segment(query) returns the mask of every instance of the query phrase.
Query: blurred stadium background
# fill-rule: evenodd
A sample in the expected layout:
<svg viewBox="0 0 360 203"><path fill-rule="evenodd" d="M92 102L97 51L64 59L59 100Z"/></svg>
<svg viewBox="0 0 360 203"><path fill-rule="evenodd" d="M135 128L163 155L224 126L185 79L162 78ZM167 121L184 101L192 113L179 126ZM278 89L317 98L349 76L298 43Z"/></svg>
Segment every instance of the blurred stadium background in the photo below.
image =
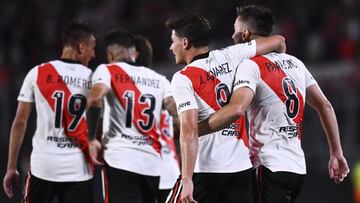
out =
<svg viewBox="0 0 360 203"><path fill-rule="evenodd" d="M300 58L317 79L327 97L333 105L337 114L344 153L351 168L360 160L360 137L357 133L360 129L360 26L360 0L331 0L325 1L307 0L247 1L223 0L126 0L30 0L26 1L16 0L1 0L0 5L0 158L0 169L1 181L5 173L10 129L17 107L16 98L26 73L37 64L58 58L61 51L61 32L64 25L75 17L83 19L94 28L97 38L96 59L89 65L93 70L99 64L105 62L105 54L102 41L106 32L114 28L121 27L148 37L153 44L155 59L154 68L171 79L173 73L180 68L175 65L172 53L168 50L170 43L170 32L165 29L164 23L167 18L180 14L193 12L203 15L208 18L213 28L212 48L219 48L232 43L233 24L235 17L235 6L255 3L265 5L273 10L277 22L275 32L284 35L286 39L288 52ZM297 201L299 203L325 202L330 203L346 203L354 202L353 197L354 192L352 178L348 177L342 184L336 185L329 180L327 172L328 147L316 112L308 108L305 113L303 145L307 160L308 175L302 191ZM23 180L27 170L31 145L31 136L35 129L35 113L29 123L18 166ZM19 202L19 192L14 200L5 199L4 192L0 191L0 202ZM101 194L99 186L95 192L98 200Z"/></svg>

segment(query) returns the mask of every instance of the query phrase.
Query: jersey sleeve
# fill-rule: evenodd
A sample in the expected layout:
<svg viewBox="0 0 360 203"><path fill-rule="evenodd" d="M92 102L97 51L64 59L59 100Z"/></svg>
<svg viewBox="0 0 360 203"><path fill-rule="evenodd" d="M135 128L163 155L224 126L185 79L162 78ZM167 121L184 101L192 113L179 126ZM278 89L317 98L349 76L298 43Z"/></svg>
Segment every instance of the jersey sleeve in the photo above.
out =
<svg viewBox="0 0 360 203"><path fill-rule="evenodd" d="M305 87L307 88L313 85L313 84L317 84L316 80L314 78L307 68L304 68L305 72Z"/></svg>
<svg viewBox="0 0 360 203"><path fill-rule="evenodd" d="M233 60L235 64L239 64L242 60L251 58L255 56L256 56L256 42L257 41L253 40L247 43L242 43L230 46L224 49L232 56L232 60Z"/></svg>
<svg viewBox="0 0 360 203"><path fill-rule="evenodd" d="M293 59L297 61L298 65L299 63L304 73L305 77L305 88L307 88L314 84L317 84L317 82L309 71L306 67L303 62L295 57L292 57Z"/></svg>
<svg viewBox="0 0 360 203"><path fill-rule="evenodd" d="M98 66L93 74L92 79L92 85L99 84L101 84L100 83L105 85L109 88L111 88L111 76L109 71L105 64L103 64Z"/></svg>
<svg viewBox="0 0 360 203"><path fill-rule="evenodd" d="M238 66L237 71L235 76L234 91L239 88L243 87L247 87L251 89L255 94L256 90L256 87L260 80L260 74L258 66L253 61L249 60L245 60Z"/></svg>
<svg viewBox="0 0 360 203"><path fill-rule="evenodd" d="M194 109L198 109L198 106L195 98L195 94L191 83L187 77L183 75L181 75L178 71L173 77L171 84L171 90L175 101L177 106L177 110L178 114L179 114L187 110Z"/></svg>
<svg viewBox="0 0 360 203"><path fill-rule="evenodd" d="M26 76L22 85L19 95L17 99L18 101L29 102L33 103L35 101L34 96L34 86L36 81L37 73L37 67L29 71L29 72Z"/></svg>

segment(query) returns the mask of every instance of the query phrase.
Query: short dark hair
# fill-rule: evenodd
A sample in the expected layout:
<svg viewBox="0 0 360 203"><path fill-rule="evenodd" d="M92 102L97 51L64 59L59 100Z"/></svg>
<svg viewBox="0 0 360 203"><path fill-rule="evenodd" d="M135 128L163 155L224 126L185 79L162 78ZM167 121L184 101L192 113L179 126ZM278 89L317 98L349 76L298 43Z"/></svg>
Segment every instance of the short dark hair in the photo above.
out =
<svg viewBox="0 0 360 203"><path fill-rule="evenodd" d="M170 19L166 22L166 25L169 29L174 30L179 37L184 37L188 38L192 46L197 47L207 46L209 44L210 40L210 35L211 27L209 21L204 17L199 15L193 14L189 14L181 17Z"/></svg>
<svg viewBox="0 0 360 203"><path fill-rule="evenodd" d="M71 21L65 28L62 35L63 45L66 46L76 46L77 44L86 40L92 35L93 35L93 31L86 23L79 19L75 19Z"/></svg>
<svg viewBox="0 0 360 203"><path fill-rule="evenodd" d="M134 37L131 33L126 30L122 29L118 29L111 31L105 35L105 46L106 48L111 45L118 45L122 46L126 48L134 47L135 46L135 42Z"/></svg>
<svg viewBox="0 0 360 203"><path fill-rule="evenodd" d="M152 46L149 40L144 36L140 35L137 35L133 38L135 38L135 42L136 50L137 50L139 54L136 60L136 63L139 65L149 67L152 65L153 59L153 51Z"/></svg>
<svg viewBox="0 0 360 203"><path fill-rule="evenodd" d="M251 30L253 33L253 35L264 36L270 36L273 30L274 24L274 17L270 9L260 5L245 5L247 6L237 7L237 16L241 18L241 20L249 25Z"/></svg>

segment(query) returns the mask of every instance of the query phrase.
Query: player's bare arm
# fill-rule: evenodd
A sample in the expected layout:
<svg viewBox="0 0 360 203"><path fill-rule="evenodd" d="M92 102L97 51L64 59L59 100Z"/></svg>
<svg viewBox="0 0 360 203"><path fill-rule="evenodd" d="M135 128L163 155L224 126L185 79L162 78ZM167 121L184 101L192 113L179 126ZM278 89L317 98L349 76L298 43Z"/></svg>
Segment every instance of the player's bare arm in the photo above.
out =
<svg viewBox="0 0 360 203"><path fill-rule="evenodd" d="M18 187L19 183L19 175L17 169L17 162L21 146L22 145L29 117L33 107L33 103L23 102L19 101L18 106L15 118L13 122L10 134L9 156L8 157L7 171L3 181L3 187L6 194L9 198L14 197L14 191L15 187Z"/></svg>
<svg viewBox="0 0 360 203"><path fill-rule="evenodd" d="M234 92L230 100L229 104L217 111L213 114L207 119L199 123L199 136L211 133L211 132L215 132L224 128L228 126L232 123L239 119L240 116L244 116L246 111L254 96L254 92L250 88L246 87L241 87Z"/></svg>
<svg viewBox="0 0 360 203"><path fill-rule="evenodd" d="M95 84L92 88L88 97L87 102L87 120L89 132L88 134L89 140L89 149L90 155L95 164L100 165L102 165L101 158L100 156L102 147L100 142L96 139L96 133L97 135L98 128L100 121L100 117L102 106L102 101L104 97L109 91L109 89L106 85L102 84Z"/></svg>
<svg viewBox="0 0 360 203"><path fill-rule="evenodd" d="M335 113L333 108L329 101L326 98L317 84L314 84L306 89L306 95L307 93L306 101L312 108L316 110L319 116L321 121L322 127L326 135L329 147L330 155L329 163L328 167L330 178L333 179L336 184L342 182L349 172L349 168L346 160L343 154L341 145L337 121Z"/></svg>
<svg viewBox="0 0 360 203"><path fill-rule="evenodd" d="M257 56L266 54L273 51L277 52L282 53L286 52L286 48L285 39L283 36L279 35L272 35L274 36L266 37L260 37L256 38L256 54Z"/></svg>
<svg viewBox="0 0 360 203"><path fill-rule="evenodd" d="M197 127L198 119L198 113L197 109L192 109L181 113L179 116L180 124L180 142L182 162L182 176L183 188L181 198L181 202L189 202L193 201L193 185L192 178L198 151L198 125Z"/></svg>
<svg viewBox="0 0 360 203"><path fill-rule="evenodd" d="M175 128L179 128L179 118L177 113L176 104L174 98L171 96L164 98L163 108L166 109L173 118L173 124Z"/></svg>

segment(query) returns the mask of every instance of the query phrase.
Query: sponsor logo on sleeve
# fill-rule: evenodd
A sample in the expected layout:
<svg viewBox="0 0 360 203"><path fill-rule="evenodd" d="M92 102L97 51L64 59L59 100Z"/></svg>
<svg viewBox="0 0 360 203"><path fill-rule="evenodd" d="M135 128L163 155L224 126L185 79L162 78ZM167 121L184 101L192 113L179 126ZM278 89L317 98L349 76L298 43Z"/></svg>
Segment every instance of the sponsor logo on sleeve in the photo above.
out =
<svg viewBox="0 0 360 203"><path fill-rule="evenodd" d="M240 80L236 82L235 85L236 86L243 84L247 84L250 85L250 81L246 80Z"/></svg>
<svg viewBox="0 0 360 203"><path fill-rule="evenodd" d="M187 106L190 106L191 105L190 101L188 101L186 102L180 103L178 106L178 110L179 110Z"/></svg>

